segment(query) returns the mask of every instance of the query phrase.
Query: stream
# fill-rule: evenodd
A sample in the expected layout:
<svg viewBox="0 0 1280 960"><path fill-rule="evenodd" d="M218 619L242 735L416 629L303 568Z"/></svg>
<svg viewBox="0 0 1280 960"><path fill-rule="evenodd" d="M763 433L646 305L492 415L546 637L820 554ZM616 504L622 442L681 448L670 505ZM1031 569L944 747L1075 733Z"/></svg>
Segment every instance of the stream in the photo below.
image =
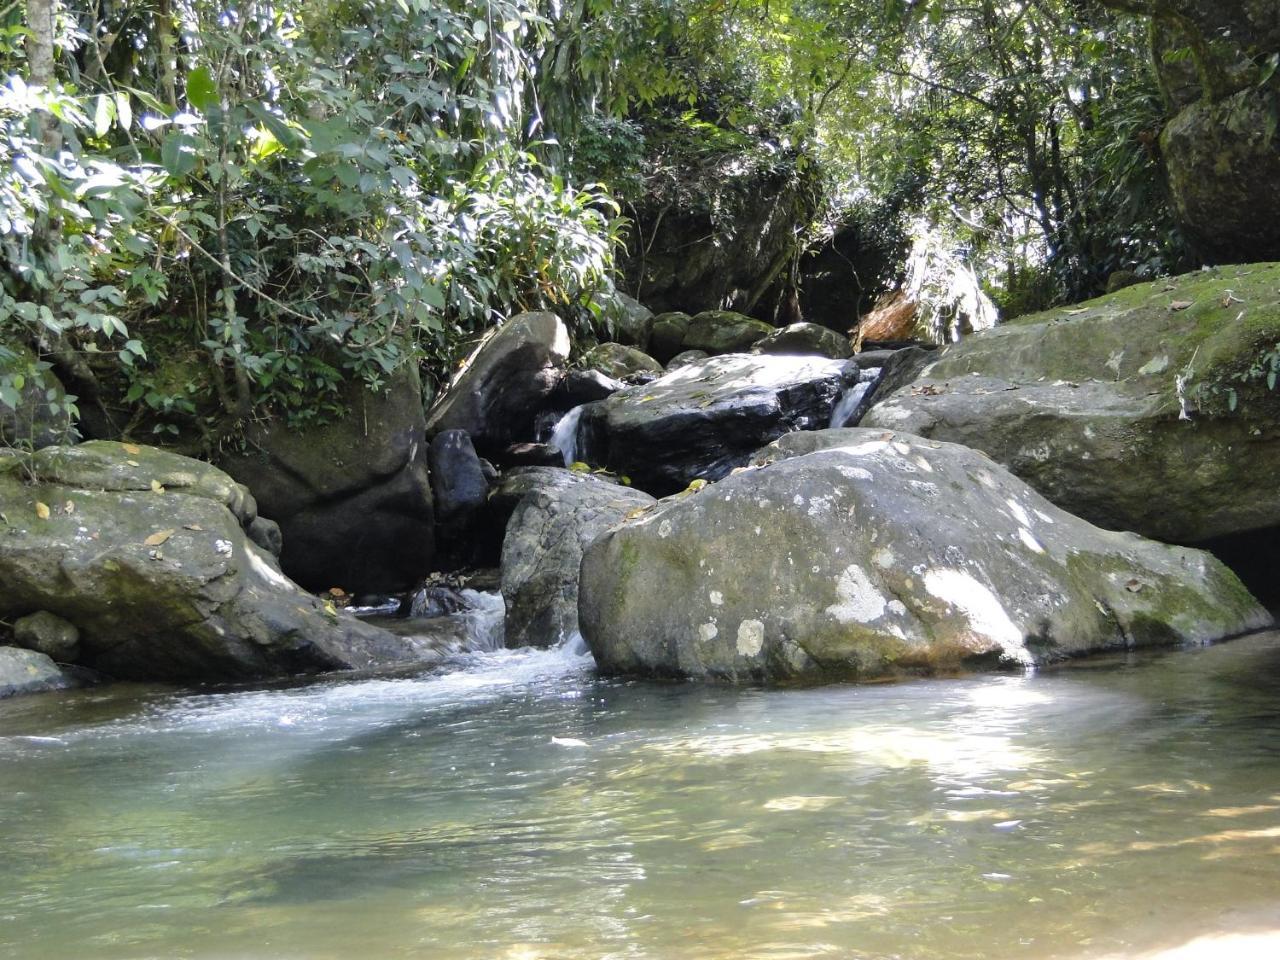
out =
<svg viewBox="0 0 1280 960"><path fill-rule="evenodd" d="M432 960L794 960L819 957L929 960L1136 957L1206 937L1243 936L1238 950L1210 938L1177 957L1280 956L1280 778L1280 634L1269 633L1198 651L1098 658L1043 673L781 691L599 680L589 656L574 649L474 653L431 675L206 692L134 684L0 701L0 958L30 960L285 960L428 958Z"/></svg>

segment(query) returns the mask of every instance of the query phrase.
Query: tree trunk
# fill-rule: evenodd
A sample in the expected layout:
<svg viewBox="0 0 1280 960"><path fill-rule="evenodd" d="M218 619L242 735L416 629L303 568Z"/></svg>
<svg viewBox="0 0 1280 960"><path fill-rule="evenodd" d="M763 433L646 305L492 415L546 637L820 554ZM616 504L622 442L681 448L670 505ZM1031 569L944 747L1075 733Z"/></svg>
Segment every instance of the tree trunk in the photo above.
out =
<svg viewBox="0 0 1280 960"><path fill-rule="evenodd" d="M55 30L55 0L27 0L27 20L30 31L27 47L27 55L30 85L49 90L55 86L54 44ZM42 111L37 114L37 122L41 141L50 155L55 155L61 149L61 132L55 117Z"/></svg>

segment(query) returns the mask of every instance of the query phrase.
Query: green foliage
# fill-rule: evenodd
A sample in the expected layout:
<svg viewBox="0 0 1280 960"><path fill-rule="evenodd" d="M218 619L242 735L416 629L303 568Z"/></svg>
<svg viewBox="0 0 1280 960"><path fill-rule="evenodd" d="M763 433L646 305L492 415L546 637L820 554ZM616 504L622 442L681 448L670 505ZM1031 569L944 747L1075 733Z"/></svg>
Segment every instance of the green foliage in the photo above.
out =
<svg viewBox="0 0 1280 960"><path fill-rule="evenodd" d="M503 315L534 307L555 308L588 322L610 290L609 268L621 223L602 189L574 187L545 166L526 144L528 83L547 30L533 0L343 0L252 2L235 8L189 0L145 7L104 3L63 18L56 89L30 87L25 32L10 32L0 50L7 81L0 95L0 246L7 269L0 300L0 338L36 347L52 358L61 376L103 387L117 381L132 422L172 432L178 424L248 416L253 409L274 410L296 422L327 413L343 379L359 376L375 388L401 364L449 358L459 343ZM190 379L178 389L166 386L161 366L180 354ZM146 349L163 343L165 358Z"/></svg>

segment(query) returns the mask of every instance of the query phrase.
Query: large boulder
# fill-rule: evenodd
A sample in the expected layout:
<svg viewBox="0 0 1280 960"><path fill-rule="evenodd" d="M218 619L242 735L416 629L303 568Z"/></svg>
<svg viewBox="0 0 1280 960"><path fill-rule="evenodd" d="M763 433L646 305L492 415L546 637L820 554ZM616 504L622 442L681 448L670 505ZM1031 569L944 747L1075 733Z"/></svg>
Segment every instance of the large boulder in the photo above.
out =
<svg viewBox="0 0 1280 960"><path fill-rule="evenodd" d="M1250 88L1220 101L1197 102L1185 108L1164 128L1160 143L1176 211L1193 242L1206 257L1217 262L1236 262L1280 256L1280 141L1276 129L1276 95L1273 90Z"/></svg>
<svg viewBox="0 0 1280 960"><path fill-rule="evenodd" d="M896 429L981 449L1058 505L1103 527L1134 531L1157 539L1188 543L1280 525L1280 394L1268 388L1266 368L1257 364L1280 340L1280 265L1272 264L1197 273L1173 282L1138 285L1081 306L1029 317L944 348L916 379L880 401L862 422L864 426Z"/></svg>
<svg viewBox="0 0 1280 960"><path fill-rule="evenodd" d="M743 471L699 492L669 499L642 516L604 533L583 554L579 610L581 629L601 668L608 673L783 681L870 679L965 669L1031 666L1094 651L1213 641L1272 625L1271 619L1227 568L1206 553L1101 530L1059 509L980 453L960 446L880 431L840 431L840 445Z"/></svg>
<svg viewBox="0 0 1280 960"><path fill-rule="evenodd" d="M817 324L801 322L793 324L770 333L754 345L752 352L770 354L814 355L835 359L849 359L853 354L853 346L849 337Z"/></svg>
<svg viewBox="0 0 1280 960"><path fill-rule="evenodd" d="M1276 136L1276 87L1270 76L1280 51L1280 18L1273 0L1163 0L1154 6L1151 36L1156 71L1173 116L1161 134L1160 143L1175 209L1189 239L1205 258L1217 263L1280 258L1280 140ZM1131 7L1116 0L1103 0L1104 4Z"/></svg>
<svg viewBox="0 0 1280 960"><path fill-rule="evenodd" d="M664 120L660 108L646 125L644 142L650 150L642 162L644 187L627 203L635 240L620 252L619 263L627 288L655 311L716 309L722 307L749 312L775 277L784 271L796 252L797 239L820 211L817 165L762 132L753 137L737 129L732 134L708 137L704 127L677 119L684 106Z"/></svg>
<svg viewBox="0 0 1280 960"><path fill-rule="evenodd" d="M682 490L693 480L717 480L745 463L756 449L791 430L827 427L838 397L860 377L856 364L806 357L730 355L687 366L646 385L629 388L582 408L577 431L578 458L629 477L635 485L658 496Z"/></svg>
<svg viewBox="0 0 1280 960"><path fill-rule="evenodd" d="M344 393L345 415L299 428L277 420L249 427L243 448L223 454L217 465L253 491L263 515L279 524L283 546L281 560L285 573L311 591L340 587L351 593L394 592L408 588L430 568L434 557L434 522L420 381L412 365L391 376L385 390L374 392L355 382Z"/></svg>
<svg viewBox="0 0 1280 960"><path fill-rule="evenodd" d="M273 558L248 539L244 527L253 520L252 498L230 477L207 464L152 448L95 440L72 448L47 448L29 457L0 460L0 513L7 519L0 559L0 618L11 619L46 610L78 628L79 663L117 677L142 679L215 680L266 677L328 669L359 668L429 659L426 650L344 615L300 589L279 571Z"/></svg>
<svg viewBox="0 0 1280 960"><path fill-rule="evenodd" d="M493 456L513 443L533 440L533 419L563 375L570 350L570 339L564 323L552 313L540 312L517 315L487 335L429 411L426 427L429 437L448 429L465 429L482 456Z"/></svg>
<svg viewBox="0 0 1280 960"><path fill-rule="evenodd" d="M630 515L657 502L642 492L588 475L579 480L548 478L521 498L509 523L502 549L502 592L506 605L505 643L508 647L531 646L548 648L578 633L578 580L583 550L607 529Z"/></svg>

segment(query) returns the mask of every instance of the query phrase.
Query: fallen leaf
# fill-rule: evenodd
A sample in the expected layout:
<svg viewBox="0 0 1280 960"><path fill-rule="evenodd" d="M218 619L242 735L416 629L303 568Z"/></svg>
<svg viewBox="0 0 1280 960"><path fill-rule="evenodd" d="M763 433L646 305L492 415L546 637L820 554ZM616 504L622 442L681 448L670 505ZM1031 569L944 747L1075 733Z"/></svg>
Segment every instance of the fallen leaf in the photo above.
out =
<svg viewBox="0 0 1280 960"><path fill-rule="evenodd" d="M129 459L130 460L126 460L126 464L136 467L140 467L140 463L137 461Z"/></svg>
<svg viewBox="0 0 1280 960"><path fill-rule="evenodd" d="M342 597L346 596L346 591L340 587L334 587L329 589L328 593L335 597Z"/></svg>
<svg viewBox="0 0 1280 960"><path fill-rule="evenodd" d="M1135 579L1131 579L1126 584L1126 589L1136 594L1142 590L1144 585L1139 581Z"/></svg>
<svg viewBox="0 0 1280 960"><path fill-rule="evenodd" d="M153 492L160 493L165 491L164 487L158 480L152 479L150 483L150 487Z"/></svg>
<svg viewBox="0 0 1280 960"><path fill-rule="evenodd" d="M625 519L629 521L640 517L647 513L649 509L648 507L642 507L632 510L626 514Z"/></svg>
<svg viewBox="0 0 1280 960"><path fill-rule="evenodd" d="M144 544L148 546L159 546L168 540L177 530L171 528L159 531L149 536L144 540Z"/></svg>
<svg viewBox="0 0 1280 960"><path fill-rule="evenodd" d="M123 444L123 448L128 454L137 455L141 453L141 448L137 445L129 443Z"/></svg>
<svg viewBox="0 0 1280 960"><path fill-rule="evenodd" d="M37 501L35 504L35 512L38 518L42 520L48 520L50 517L50 508L45 503Z"/></svg>
<svg viewBox="0 0 1280 960"><path fill-rule="evenodd" d="M75 505L74 501L68 500L64 503L63 512L68 515L73 514L75 510Z"/></svg>
<svg viewBox="0 0 1280 960"><path fill-rule="evenodd" d="M198 524L186 524L183 528L192 531L203 531L204 528Z"/></svg>
<svg viewBox="0 0 1280 960"><path fill-rule="evenodd" d="M1194 301L1175 300L1170 305L1170 310L1175 311L1182 311L1188 309L1193 305Z"/></svg>

